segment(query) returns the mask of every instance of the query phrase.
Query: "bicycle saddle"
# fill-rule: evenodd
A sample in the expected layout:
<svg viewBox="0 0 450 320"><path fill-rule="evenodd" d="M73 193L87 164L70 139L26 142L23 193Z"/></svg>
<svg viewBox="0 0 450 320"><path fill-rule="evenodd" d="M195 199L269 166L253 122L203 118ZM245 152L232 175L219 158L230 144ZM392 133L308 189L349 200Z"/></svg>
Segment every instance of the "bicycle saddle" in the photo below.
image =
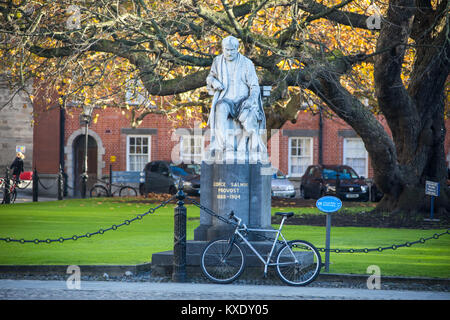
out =
<svg viewBox="0 0 450 320"><path fill-rule="evenodd" d="M275 215L281 216L290 217L294 215L294 212L276 212Z"/></svg>

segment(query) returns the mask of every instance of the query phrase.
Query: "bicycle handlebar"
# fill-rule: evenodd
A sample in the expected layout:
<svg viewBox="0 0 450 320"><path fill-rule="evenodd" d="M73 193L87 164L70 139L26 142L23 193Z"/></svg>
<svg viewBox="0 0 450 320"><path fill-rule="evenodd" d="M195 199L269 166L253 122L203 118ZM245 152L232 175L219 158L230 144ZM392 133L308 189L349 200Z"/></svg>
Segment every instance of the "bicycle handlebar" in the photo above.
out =
<svg viewBox="0 0 450 320"><path fill-rule="evenodd" d="M235 217L234 211L231 211L229 215L229 219L234 221L238 223L236 224L239 226L241 226L241 225L242 219L236 216ZM247 229L246 225L244 224L242 224L242 226L245 228L243 229Z"/></svg>

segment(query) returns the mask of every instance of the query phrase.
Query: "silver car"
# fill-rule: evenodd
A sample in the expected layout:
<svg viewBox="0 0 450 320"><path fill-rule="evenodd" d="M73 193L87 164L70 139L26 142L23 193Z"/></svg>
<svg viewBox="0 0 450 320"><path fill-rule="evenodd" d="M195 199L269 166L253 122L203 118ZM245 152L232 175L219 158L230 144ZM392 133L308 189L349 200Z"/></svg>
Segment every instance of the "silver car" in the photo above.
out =
<svg viewBox="0 0 450 320"><path fill-rule="evenodd" d="M295 197L295 190L294 186L291 181L289 181L287 177L279 170L277 170L277 172L272 175L271 185L272 195L274 197L292 198Z"/></svg>

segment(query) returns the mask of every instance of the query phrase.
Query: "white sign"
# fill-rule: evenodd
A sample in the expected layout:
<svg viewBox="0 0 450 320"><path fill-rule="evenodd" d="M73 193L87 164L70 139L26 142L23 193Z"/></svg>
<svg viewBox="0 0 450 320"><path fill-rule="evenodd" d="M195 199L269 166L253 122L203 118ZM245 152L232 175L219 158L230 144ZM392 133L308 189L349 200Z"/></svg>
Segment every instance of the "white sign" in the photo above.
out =
<svg viewBox="0 0 450 320"><path fill-rule="evenodd" d="M437 196L435 197L439 196L440 190L440 186L438 182L428 181L426 181L425 189L425 193L426 195Z"/></svg>

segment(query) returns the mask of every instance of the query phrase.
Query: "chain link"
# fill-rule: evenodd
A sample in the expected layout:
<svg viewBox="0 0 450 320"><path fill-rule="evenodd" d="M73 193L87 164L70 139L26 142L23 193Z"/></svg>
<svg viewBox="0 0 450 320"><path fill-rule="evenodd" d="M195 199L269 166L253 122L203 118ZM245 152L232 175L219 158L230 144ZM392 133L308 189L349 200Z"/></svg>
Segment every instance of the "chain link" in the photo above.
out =
<svg viewBox="0 0 450 320"><path fill-rule="evenodd" d="M129 225L133 222L137 220L143 220L141 219L149 214L154 214L156 210L157 210L165 206L170 202L176 198L176 194L169 199L160 203L159 205L153 208L150 208L147 212L140 214L133 218L124 220L121 224L114 224L110 227L105 229L100 229L97 231L92 233L88 233L80 235L74 235L71 237L60 237L56 239L36 239L32 240L20 239L15 239L8 237L4 238L0 237L0 241L5 241L6 243L17 242L22 244L29 243L39 244L40 243L47 243L47 244L55 242L63 243L64 241L71 240L75 241L79 239L86 238L90 238L91 236L99 234L102 235L106 232L112 230L114 231L121 227L125 225Z"/></svg>
<svg viewBox="0 0 450 320"><path fill-rule="evenodd" d="M420 243L424 243L429 240L434 239L438 239L443 235L450 233L450 229L448 229L444 232L440 233L436 233L432 236L427 238L420 238L419 240L411 242L406 242L402 244L394 244L390 246L384 247L370 248L356 249L352 248L348 249L332 248L333 249L320 248L316 248L321 252L327 252L327 251L335 253L366 253L376 251L381 252L385 250L395 250L402 247L409 247L416 244ZM195 205L209 214L228 224L235 224L229 220L219 215L212 210L202 205L195 200L189 197L185 198L190 201ZM267 241L273 242L273 239L263 235L255 233L254 235L259 238ZM277 240L277 243L284 244L284 241Z"/></svg>
<svg viewBox="0 0 450 320"><path fill-rule="evenodd" d="M17 242L22 244L27 243L35 243L33 244L58 242L63 243L64 241L71 240L75 241L82 238L89 238L94 235L99 234L101 235L108 231L112 230L114 231L123 226L128 225L137 220L142 220L142 218L149 214L154 214L156 210L165 206L170 202L176 199L177 195L173 195L170 199L162 202L157 206L148 210L148 211L133 218L124 220L121 224L115 224L106 229L99 229L98 231L81 235L74 235L71 237L61 237L57 239L36 239L32 240L5 238L0 237L0 241L5 241L6 243ZM432 239L438 239L442 236L450 233L450 229L448 229L444 232L440 233L436 233L432 236L427 238L420 238L419 240L411 242L406 242L402 244L394 244L390 246L373 248L355 249L351 248L347 249L334 248L330 249L322 248L317 248L320 252L347 253L366 253L376 251L381 252L385 250L395 250L402 247L408 247L420 243L424 243ZM194 199L186 195L186 199L196 206L203 210L208 214L218 219L227 224L236 225L235 223L214 212L214 211L202 205ZM272 241L274 240L266 236L255 233L255 236L268 241ZM276 241L281 244L285 242L279 241Z"/></svg>
<svg viewBox="0 0 450 320"><path fill-rule="evenodd" d="M324 252L343 253L366 253L376 251L381 252L385 250L395 250L402 247L409 247L416 244L420 243L423 244L427 241L433 239L438 239L442 236L446 234L450 234L450 229L447 229L447 230L441 233L436 233L432 236L427 238L423 238L423 237L416 241L411 242L407 242L400 244L394 244L390 246L373 248L355 249L352 248L348 249L340 249L336 248L332 249L321 248L317 248L320 252Z"/></svg>
<svg viewBox="0 0 450 320"><path fill-rule="evenodd" d="M58 178L56 177L54 181L50 183L50 186L46 186L42 183L40 178L38 174L37 179L37 180L39 184L43 189L48 190L58 183Z"/></svg>
<svg viewBox="0 0 450 320"><path fill-rule="evenodd" d="M208 214L228 224L235 225L236 225L235 223L224 217L216 213L212 210L202 205L194 199L188 196L186 196L185 199L189 201L195 205L196 206L203 210Z"/></svg>

